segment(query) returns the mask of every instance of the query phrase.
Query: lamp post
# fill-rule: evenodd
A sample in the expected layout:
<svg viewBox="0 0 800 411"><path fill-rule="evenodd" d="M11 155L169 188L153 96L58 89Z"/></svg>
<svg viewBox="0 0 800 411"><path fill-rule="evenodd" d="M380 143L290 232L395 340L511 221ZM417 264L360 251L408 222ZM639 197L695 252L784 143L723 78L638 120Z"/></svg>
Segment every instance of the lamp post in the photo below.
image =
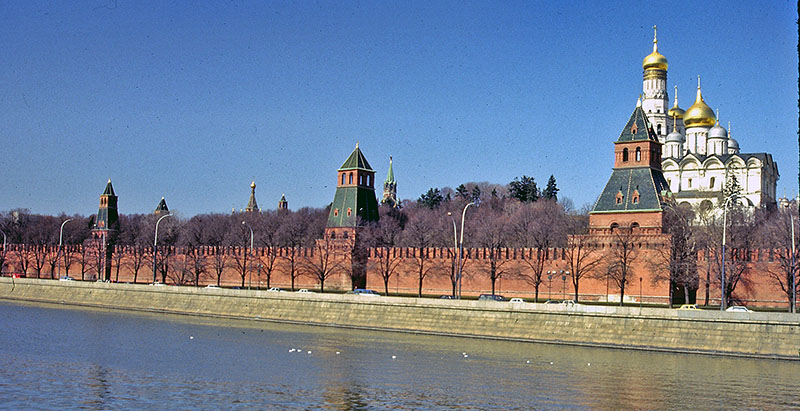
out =
<svg viewBox="0 0 800 411"><path fill-rule="evenodd" d="M170 213L160 217L157 221L155 227L154 241L153 254L153 283L156 284L157 256L157 247L158 227L160 223L164 218L170 217L174 214Z"/></svg>
<svg viewBox="0 0 800 411"><path fill-rule="evenodd" d="M555 271L548 271L548 299L547 297L548 300L552 299L551 287L552 283L552 278L555 273Z"/></svg>
<svg viewBox="0 0 800 411"><path fill-rule="evenodd" d="M562 287L562 300L565 300L566 278L566 274L568 274L568 271L561 270L563 284Z"/></svg>
<svg viewBox="0 0 800 411"><path fill-rule="evenodd" d="M453 251L455 258L459 258L457 254L458 250L458 246L457 227L456 223L452 214L452 212L447 212L447 215L451 217L452 225L453 223L454 243L454 247ZM458 275L459 271L458 266L460 263L460 259L458 259L454 268L455 272L456 279L458 279ZM453 293L457 294L454 288ZM452 296L456 298L456 295Z"/></svg>
<svg viewBox="0 0 800 411"><path fill-rule="evenodd" d="M643 302L642 299L643 292L642 289L642 277L640 277L640 310L642 307Z"/></svg>
<svg viewBox="0 0 800 411"><path fill-rule="evenodd" d="M1 229L0 232L3 236L3 257L1 262L0 263L0 276L2 276L2 272L5 261L6 252L7 248L6 249L7 243L7 239L6 234Z"/></svg>
<svg viewBox="0 0 800 411"><path fill-rule="evenodd" d="M59 241L56 260L57 260L57 275L60 279L60 255L62 247L63 231L64 225L68 222L73 220L73 218L69 218L62 222L60 228Z"/></svg>
<svg viewBox="0 0 800 411"><path fill-rule="evenodd" d="M242 224L246 226L250 231L250 251L249 251L252 258L254 232L252 228L246 221L242 221ZM248 277L248 290L252 289L251 288L251 270L248 269L247 264L247 253L245 253L244 260L244 267L247 271Z"/></svg>
<svg viewBox="0 0 800 411"><path fill-rule="evenodd" d="M467 208L471 205L478 205L474 201L465 205L465 206L462 212L461 229L459 245L459 249L458 280L458 299L461 299L461 283L463 268L463 249L464 227L465 215Z"/></svg>
<svg viewBox="0 0 800 411"><path fill-rule="evenodd" d="M790 267L791 271L791 286L792 288L790 313L796 313L796 291L797 287L796 276L796 253L795 242L794 223L794 219L791 213L790 204L788 203L784 205L787 210L790 224L791 228L791 241L792 239Z"/></svg>
<svg viewBox="0 0 800 411"><path fill-rule="evenodd" d="M725 310L726 301L725 282L725 269L726 247L726 218L728 205L731 200L734 199L735 195L731 195L725 199L723 206L723 226L722 249L722 256L721 279L721 297L720 310L723 311Z"/></svg>

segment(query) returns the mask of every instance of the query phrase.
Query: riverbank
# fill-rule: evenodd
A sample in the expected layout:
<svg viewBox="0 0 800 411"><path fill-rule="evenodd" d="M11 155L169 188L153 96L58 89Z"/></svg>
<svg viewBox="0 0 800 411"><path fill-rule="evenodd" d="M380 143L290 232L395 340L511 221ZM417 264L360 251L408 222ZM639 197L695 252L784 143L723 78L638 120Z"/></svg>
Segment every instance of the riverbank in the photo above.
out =
<svg viewBox="0 0 800 411"><path fill-rule="evenodd" d="M0 277L0 299L102 308L269 321L378 330L549 343L673 352L800 360L800 315L784 313L741 313L698 310L686 311L657 308L617 307L581 305L570 307L543 304L425 299L398 297L367 297L355 295L302 293L84 282L68 282L32 279L14 279Z"/></svg>

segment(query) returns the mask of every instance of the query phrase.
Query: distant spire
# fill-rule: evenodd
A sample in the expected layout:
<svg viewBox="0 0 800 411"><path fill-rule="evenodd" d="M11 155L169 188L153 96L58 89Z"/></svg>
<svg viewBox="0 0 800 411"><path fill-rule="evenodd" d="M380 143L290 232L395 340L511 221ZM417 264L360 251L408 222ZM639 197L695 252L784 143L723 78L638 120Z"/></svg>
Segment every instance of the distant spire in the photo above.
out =
<svg viewBox="0 0 800 411"><path fill-rule="evenodd" d="M673 133L676 132L676 127L677 123L676 114L673 114L673 129L672 131ZM676 101L676 105L677 107L677 103Z"/></svg>
<svg viewBox="0 0 800 411"><path fill-rule="evenodd" d="M247 206L245 210L247 212L258 212L259 208L256 201L255 194L256 183L253 180L250 186L251 188L251 195Z"/></svg>
<svg viewBox="0 0 800 411"><path fill-rule="evenodd" d="M719 108L717 108L716 111L716 125L719 126Z"/></svg>
<svg viewBox="0 0 800 411"><path fill-rule="evenodd" d="M678 88L676 84L674 87L674 107L677 108L678 108Z"/></svg>
<svg viewBox="0 0 800 411"><path fill-rule="evenodd" d="M385 182L387 183L391 182L395 182L393 171L393 160L391 155L390 157L389 168Z"/></svg>
<svg viewBox="0 0 800 411"><path fill-rule="evenodd" d="M698 75L697 80L698 78L697 85L697 94L695 103L702 102L703 100L701 92L701 90L700 75Z"/></svg>
<svg viewBox="0 0 800 411"><path fill-rule="evenodd" d="M640 94L637 99L636 107L642 107L641 94Z"/></svg>
<svg viewBox="0 0 800 411"><path fill-rule="evenodd" d="M280 211L284 210L288 210L288 202L285 197L285 194L282 194L278 204L278 210Z"/></svg>
<svg viewBox="0 0 800 411"><path fill-rule="evenodd" d="M169 210L165 200L165 196L164 198L163 195L154 212L155 216L156 215L166 214L169 213Z"/></svg>

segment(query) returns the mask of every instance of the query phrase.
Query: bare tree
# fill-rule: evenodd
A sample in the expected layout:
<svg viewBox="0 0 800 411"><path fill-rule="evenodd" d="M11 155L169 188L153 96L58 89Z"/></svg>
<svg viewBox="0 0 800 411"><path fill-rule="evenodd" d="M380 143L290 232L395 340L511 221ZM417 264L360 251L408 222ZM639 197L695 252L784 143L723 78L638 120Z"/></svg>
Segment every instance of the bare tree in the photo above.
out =
<svg viewBox="0 0 800 411"><path fill-rule="evenodd" d="M390 279L394 276L398 274L398 269L402 260L401 256L398 252L397 247L405 217L403 213L395 208L383 205L380 209L380 218L378 222L368 225L364 233L365 237L365 243L374 248L374 253L370 266L377 271L383 280L385 295L389 294L388 287Z"/></svg>
<svg viewBox="0 0 800 411"><path fill-rule="evenodd" d="M511 229L518 243L524 247L534 249L533 253L521 261L530 269L530 273L520 272L520 277L527 283L534 287L535 301L539 300L539 288L543 281L544 267L549 256L549 248L565 244L566 217L563 208L555 201L543 199L532 203L526 203L516 202L511 217Z"/></svg>
<svg viewBox="0 0 800 411"><path fill-rule="evenodd" d="M638 252L635 242L637 236L631 227L620 227L615 230L612 243L606 255L607 271L608 278L620 289L620 306L624 305L625 288L634 275L633 264L638 257Z"/></svg>
<svg viewBox="0 0 800 411"><path fill-rule="evenodd" d="M792 255L792 234L794 234L795 254L799 239L800 231L795 226L793 231L791 226L797 218L797 209L796 205L772 213L766 223L762 227L762 231L765 245L769 247L770 259L775 262L761 260L759 264L778 287L782 290L786 297L789 305L789 312L792 312L793 298L793 284L795 296L800 288L800 279L798 273L798 254Z"/></svg>
<svg viewBox="0 0 800 411"><path fill-rule="evenodd" d="M410 215L402 237L402 243L406 246L415 248L413 249L410 259L417 274L418 282L418 296L421 297L424 281L433 271L434 266L430 260L432 256L429 253L429 249L434 243L438 232L442 231L439 226L441 226L439 217L434 214L438 210L431 210L421 207L416 207Z"/></svg>
<svg viewBox="0 0 800 411"><path fill-rule="evenodd" d="M507 247L510 235L510 230L507 217L503 214L502 202L498 201L494 205L489 202L478 209L471 225L475 233L474 238L477 245L485 250L485 256L489 263L488 275L491 283L491 291L494 296L497 281L507 273L506 267L507 259L506 260Z"/></svg>
<svg viewBox="0 0 800 411"><path fill-rule="evenodd" d="M584 277L596 275L599 267L602 261L602 255L595 249L591 245L591 237L586 235L586 222L580 218L576 218L569 222L569 235L565 249L565 256L571 279L574 291L574 298L577 303L579 300L579 288L580 282Z"/></svg>
<svg viewBox="0 0 800 411"><path fill-rule="evenodd" d="M337 249L336 240L325 237L318 240L313 248L313 252L303 258L300 262L302 269L311 277L317 280L320 288L320 292L324 292L324 286L327 279L343 269L342 264L344 260L342 255L337 255Z"/></svg>
<svg viewBox="0 0 800 411"><path fill-rule="evenodd" d="M287 264L285 269L291 281L291 290L294 291L295 287L295 282L299 274L298 269L300 261L301 251L301 247L304 243L308 234L307 225L307 220L301 212L288 212L284 221L279 230L279 237L282 245L286 248L285 253L282 257L286 260Z"/></svg>
<svg viewBox="0 0 800 411"><path fill-rule="evenodd" d="M665 231L669 236L669 243L655 249L655 256L650 262L651 269L654 273L653 282L667 282L669 289L669 304L671 309L675 299L674 294L675 290L683 290L683 303L690 303L692 293L698 289L699 281L697 271L698 251L702 245L698 241L698 237L691 224L695 217L693 210L688 205L678 206L674 201L667 204L663 213L663 224Z"/></svg>

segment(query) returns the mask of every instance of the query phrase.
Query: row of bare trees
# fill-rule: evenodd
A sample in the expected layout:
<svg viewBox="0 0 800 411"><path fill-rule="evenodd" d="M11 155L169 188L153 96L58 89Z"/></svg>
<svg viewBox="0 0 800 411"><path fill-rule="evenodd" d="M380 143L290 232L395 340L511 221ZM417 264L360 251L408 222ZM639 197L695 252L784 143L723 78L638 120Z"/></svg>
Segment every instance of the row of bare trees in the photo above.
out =
<svg viewBox="0 0 800 411"><path fill-rule="evenodd" d="M664 221L669 243L657 248L656 257L643 262L640 240L632 228L621 227L616 233L613 246L599 250L586 235L588 213L573 211L568 203L545 200L525 203L511 197L486 196L481 205L467 209L463 247L485 249L484 264L475 264L467 258L462 262L465 276L486 276L494 294L496 282L504 278L520 279L529 285L537 301L553 248L561 249L576 301L582 280L590 277L610 282L619 290L621 303L630 284L642 267L657 274L652 281L670 283L670 301L677 292L676 301L690 302L703 284L706 291L705 303L709 305L711 291L721 283L722 212L717 208L694 209L673 204L665 209ZM352 271L353 255L323 236L328 210L307 208L295 211L198 215L187 219L167 218L159 226L159 252L155 263L161 281L198 285L209 280L219 284L224 270L231 269L237 273L242 287L253 272L259 272L268 286L276 269L284 270L293 290L298 276L314 277L321 287L335 274ZM422 295L425 281L433 276L448 276L455 295L458 280L457 229L467 198L441 202L437 207L406 201L403 209L381 207L379 222L363 223L357 246L376 249L367 269L379 275L388 294L390 280L399 274L401 261L412 266L417 283L417 295ZM797 206L776 210L747 208L736 205L728 209L725 220L728 251L725 266L725 298L734 303L740 298L737 290L748 291L756 274L746 250L773 249L777 264L763 264L763 272L791 298L791 279L797 268L791 255L791 218L797 219ZM121 215L116 244L127 248L126 254L114 253L113 267L118 278L121 267L127 266L136 279L153 263L152 246L157 215ZM0 214L0 226L11 244L57 245L58 229L67 216L42 216L16 210ZM59 258L66 270L79 263L82 277L99 268L101 256L82 246L80 252L46 253L32 246L14 259L18 271L52 275ZM74 215L64 229L64 245L83 244L89 236L92 219ZM508 251L516 246L531 250L521 264L509 264ZM424 251L432 247L447 248L447 263L436 262ZM215 252L210 255L199 251L207 246L218 250L237 247L238 253ZM254 230L253 246L268 251L251 256L249 226ZM417 249L410 255L400 255L397 246ZM6 266L9 258L3 249L0 268ZM177 246L185 252L174 256Z"/></svg>

